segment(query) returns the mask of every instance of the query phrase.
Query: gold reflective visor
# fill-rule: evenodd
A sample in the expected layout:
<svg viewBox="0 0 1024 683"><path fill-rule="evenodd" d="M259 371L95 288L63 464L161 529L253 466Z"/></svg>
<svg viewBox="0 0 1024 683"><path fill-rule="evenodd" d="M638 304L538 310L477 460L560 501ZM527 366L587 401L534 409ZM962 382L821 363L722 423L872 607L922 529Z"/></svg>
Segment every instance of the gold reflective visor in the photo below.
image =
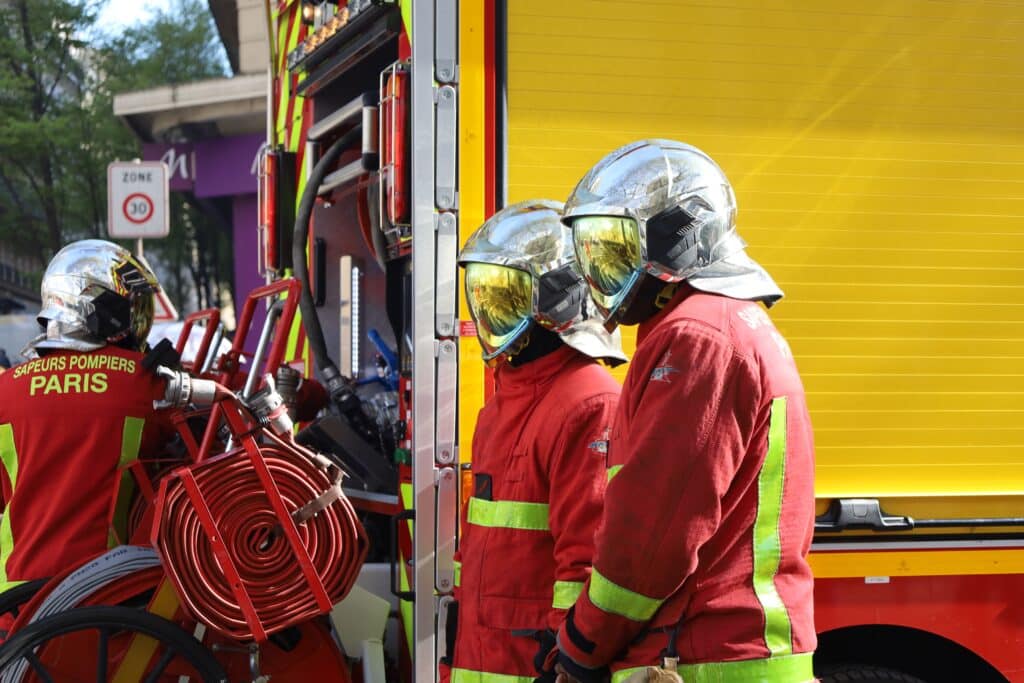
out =
<svg viewBox="0 0 1024 683"><path fill-rule="evenodd" d="M478 338L486 351L485 356L489 358L505 351L526 329L532 317L532 277L530 273L510 267L492 264L472 262L466 265L465 284L467 300L471 314L476 324Z"/></svg>
<svg viewBox="0 0 1024 683"><path fill-rule="evenodd" d="M607 316L618 307L641 272L641 258L638 226L635 220L627 217L607 216L583 216L572 220L573 240L579 269L588 281L594 301Z"/></svg>

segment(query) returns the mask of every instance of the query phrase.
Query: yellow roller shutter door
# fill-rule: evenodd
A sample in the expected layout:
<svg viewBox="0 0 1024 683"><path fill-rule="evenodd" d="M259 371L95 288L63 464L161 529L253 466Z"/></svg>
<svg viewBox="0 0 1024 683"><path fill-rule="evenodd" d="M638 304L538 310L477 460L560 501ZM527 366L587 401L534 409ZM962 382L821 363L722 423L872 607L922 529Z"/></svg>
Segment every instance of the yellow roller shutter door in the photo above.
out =
<svg viewBox="0 0 1024 683"><path fill-rule="evenodd" d="M572 0L511 0L508 7L509 201L544 195L563 200L587 168L616 146L645 136L684 139L708 151L724 168L738 192L740 232L788 294L772 314L793 347L805 381L817 434L819 497L1024 492L1024 3L913 0L870 3L731 0L726 7L717 3Z"/></svg>

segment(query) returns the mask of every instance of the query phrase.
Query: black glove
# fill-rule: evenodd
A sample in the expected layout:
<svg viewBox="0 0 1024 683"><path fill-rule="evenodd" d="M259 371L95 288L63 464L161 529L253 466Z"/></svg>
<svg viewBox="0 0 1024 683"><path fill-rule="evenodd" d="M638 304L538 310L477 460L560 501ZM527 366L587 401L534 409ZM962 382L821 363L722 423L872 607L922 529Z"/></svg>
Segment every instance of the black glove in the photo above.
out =
<svg viewBox="0 0 1024 683"><path fill-rule="evenodd" d="M536 631L531 634L533 638L537 640L539 644L538 651L534 658L534 666L539 675L534 679L534 683L555 683L557 676L553 664L548 664L552 651L557 649L557 640L555 632L549 629Z"/></svg>

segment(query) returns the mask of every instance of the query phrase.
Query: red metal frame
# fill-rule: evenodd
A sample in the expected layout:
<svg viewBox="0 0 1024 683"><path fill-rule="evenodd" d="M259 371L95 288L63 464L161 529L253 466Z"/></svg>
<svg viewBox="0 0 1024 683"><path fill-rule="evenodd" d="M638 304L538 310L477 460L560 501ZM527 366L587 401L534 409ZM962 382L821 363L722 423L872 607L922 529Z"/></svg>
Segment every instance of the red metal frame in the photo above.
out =
<svg viewBox="0 0 1024 683"><path fill-rule="evenodd" d="M203 492L193 473L194 469L227 458L247 457L263 488L270 506L300 568L308 588L322 614L329 612L333 604L327 590L299 536L299 532L261 453L257 437L268 440L279 448L293 450L299 447L285 442L246 418L238 402L234 398L214 403L200 449L192 455L195 464L179 468L172 474L162 480L156 504L157 517L152 526L151 543L163 555L160 532L163 525L161 517L164 510L169 488L176 479L181 481L194 508L220 565L230 584L235 597L255 640L263 643L269 635L259 612L246 591L241 575L228 552L207 501L207 494ZM233 441L240 446L228 453L213 456L215 439L223 418ZM173 570L173 563L164 561L165 566L180 595L185 594L179 578Z"/></svg>
<svg viewBox="0 0 1024 683"><path fill-rule="evenodd" d="M284 294L284 308L278 320L273 341L265 362L263 372L273 373L283 362L289 336L298 307L301 288L299 281L293 278L285 278L255 289L249 295L244 304L231 349L220 360L218 382L229 387L234 387L240 373L242 356L252 360L253 354L243 350L251 328L257 304L264 299ZM257 367L248 368L248 372L258 372Z"/></svg>
<svg viewBox="0 0 1024 683"><path fill-rule="evenodd" d="M201 369L206 361L214 335L220 322L220 311L216 308L208 308L190 314L183 320L183 326L175 347L178 354L182 354L188 339L195 324L202 321L206 323L205 331L195 358L190 362L181 364L188 370Z"/></svg>

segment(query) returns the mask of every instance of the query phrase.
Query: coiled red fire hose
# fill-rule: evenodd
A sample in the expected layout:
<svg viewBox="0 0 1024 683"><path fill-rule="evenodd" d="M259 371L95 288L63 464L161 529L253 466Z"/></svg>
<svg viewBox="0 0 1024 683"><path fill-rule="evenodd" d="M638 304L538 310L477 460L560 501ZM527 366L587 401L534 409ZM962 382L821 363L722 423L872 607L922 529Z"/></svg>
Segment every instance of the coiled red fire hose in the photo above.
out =
<svg viewBox="0 0 1024 683"><path fill-rule="evenodd" d="M274 486L264 484L249 452L239 451L180 469L162 483L153 540L186 608L193 616L215 630L236 640L264 640L268 635L327 611L350 591L369 549L366 534L347 498L340 492L340 478L334 481L308 457L284 444L260 444L258 449ZM283 520L275 513L271 497L279 494L290 517ZM294 523L300 547L297 552L282 525ZM315 570L315 577L303 571L304 553ZM326 607L317 578L330 601Z"/></svg>

